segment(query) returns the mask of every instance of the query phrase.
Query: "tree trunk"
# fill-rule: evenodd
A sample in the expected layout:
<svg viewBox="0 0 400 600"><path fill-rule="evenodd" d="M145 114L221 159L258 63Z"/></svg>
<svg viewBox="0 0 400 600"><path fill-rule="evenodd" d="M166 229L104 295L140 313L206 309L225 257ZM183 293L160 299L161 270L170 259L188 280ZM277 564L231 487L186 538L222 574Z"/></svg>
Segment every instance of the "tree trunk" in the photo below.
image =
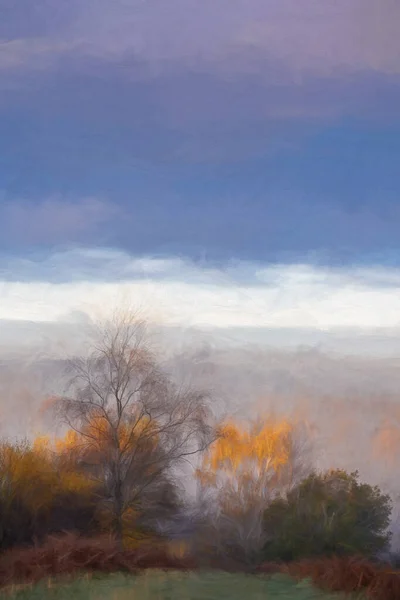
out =
<svg viewBox="0 0 400 600"><path fill-rule="evenodd" d="M117 546L119 550L123 550L123 508L122 493L121 484L117 484L115 492L114 504L113 527L113 534L115 535Z"/></svg>

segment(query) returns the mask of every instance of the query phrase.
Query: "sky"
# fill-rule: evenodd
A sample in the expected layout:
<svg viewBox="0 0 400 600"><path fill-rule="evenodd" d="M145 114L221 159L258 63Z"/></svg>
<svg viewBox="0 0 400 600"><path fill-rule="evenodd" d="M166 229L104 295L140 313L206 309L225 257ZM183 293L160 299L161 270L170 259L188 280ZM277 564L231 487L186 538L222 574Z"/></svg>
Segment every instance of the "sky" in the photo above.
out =
<svg viewBox="0 0 400 600"><path fill-rule="evenodd" d="M198 327L362 332L393 332L400 324L400 260L398 234L400 222L400 44L397 28L400 12L398 0L338 0L326 4L312 0L91 0L0 0L0 320L61 321L78 310L89 311L102 295L112 300L121 290L150 305L158 320Z"/></svg>

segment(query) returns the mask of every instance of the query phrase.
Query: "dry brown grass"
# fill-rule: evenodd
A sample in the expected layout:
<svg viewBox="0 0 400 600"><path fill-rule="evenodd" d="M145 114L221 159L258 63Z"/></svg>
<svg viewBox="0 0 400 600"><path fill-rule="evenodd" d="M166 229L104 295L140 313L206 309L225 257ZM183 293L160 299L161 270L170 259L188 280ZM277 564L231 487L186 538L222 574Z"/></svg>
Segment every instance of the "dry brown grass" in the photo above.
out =
<svg viewBox="0 0 400 600"><path fill-rule="evenodd" d="M63 535L50 537L44 545L27 548L14 549L0 556L0 587L34 583L43 579L62 578L81 573L111 573L120 572L135 573L143 569L184 570L196 570L199 564L183 549L170 549L167 543L159 542L144 543L137 548L120 551L113 539L107 536L95 538L83 538L69 532ZM257 568L258 573L270 574L281 572L298 579L311 579L315 586L327 591L352 593L362 592L372 600L400 600L400 571L394 570L388 566L375 564L362 558L340 558L339 557L304 560L288 564L266 563ZM221 564L214 564L214 568L229 570L242 570L234 568L230 569Z"/></svg>
<svg viewBox="0 0 400 600"><path fill-rule="evenodd" d="M62 576L82 572L93 572L110 573L119 571L133 573L141 569L152 568L182 570L193 569L197 566L191 558L186 556L177 556L170 552L166 544L144 544L140 547L135 549L119 551L114 540L107 536L96 538L81 538L74 534L69 533L63 535L49 537L45 544L36 547L14 549L3 554L0 558L0 587L7 586L14 583L35 582L49 577Z"/></svg>
<svg viewBox="0 0 400 600"><path fill-rule="evenodd" d="M264 573L269 573L279 572L288 574L298 579L310 578L317 587L328 591L354 593L362 592L372 600L400 600L400 571L393 570L390 566L376 564L362 558L344 558L335 557L327 558L303 560L287 564L264 563L257 571Z"/></svg>

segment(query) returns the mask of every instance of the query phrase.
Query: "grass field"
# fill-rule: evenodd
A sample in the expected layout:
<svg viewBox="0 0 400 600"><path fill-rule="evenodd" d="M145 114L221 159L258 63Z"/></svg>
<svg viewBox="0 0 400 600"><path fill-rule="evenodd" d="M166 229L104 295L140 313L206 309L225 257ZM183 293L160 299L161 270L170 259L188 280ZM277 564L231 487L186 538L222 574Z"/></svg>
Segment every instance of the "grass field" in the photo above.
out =
<svg viewBox="0 0 400 600"><path fill-rule="evenodd" d="M77 579L67 583L42 582L34 586L20 589L10 589L2 593L1 597L22 600L100 600L104 599L113 600L263 600L341 600L346 597L341 594L330 594L317 590L307 581L297 582L284 575L275 575L270 578L252 575L230 574L219 572L195 573L148 571L138 576L126 576L121 574Z"/></svg>

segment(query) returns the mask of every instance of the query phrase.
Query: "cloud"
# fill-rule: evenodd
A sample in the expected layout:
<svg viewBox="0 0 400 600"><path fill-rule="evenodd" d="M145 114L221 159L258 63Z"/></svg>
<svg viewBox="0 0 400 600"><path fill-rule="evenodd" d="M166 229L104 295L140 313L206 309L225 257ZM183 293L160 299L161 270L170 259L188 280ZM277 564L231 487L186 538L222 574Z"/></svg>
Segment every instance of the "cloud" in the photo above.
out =
<svg viewBox="0 0 400 600"><path fill-rule="evenodd" d="M167 5L159 0L104 0L81 3L71 2L70 11L63 2L60 10L46 1L41 1L32 15L30 31L18 5L8 7L9 36L4 22L0 32L8 41L25 39L30 42L31 54L44 52L37 40L49 39L53 44L55 55L65 52L67 48L58 46L56 40L70 43L70 50L79 47L79 52L111 59L133 54L152 64L156 62L180 61L192 67L202 61L213 61L216 68L226 56L232 57L231 69L243 48L257 48L263 57L281 61L298 73L307 71L324 73L337 69L363 70L368 69L391 73L400 71L400 46L397 33L397 23L400 18L400 8L396 0L381 0L378 6L374 0L340 0L334 3L320 3L315 0L305 0L300 4L295 0L222 0L218 2L190 0L171 0ZM18 54L19 48L3 45L3 55ZM48 27L40 26L44 19Z"/></svg>
<svg viewBox="0 0 400 600"><path fill-rule="evenodd" d="M2 238L12 244L35 245L52 245L75 241L92 239L103 225L115 217L118 211L114 206L102 200L95 198L84 198L73 201L66 199L55 197L37 201L11 200L5 199L0 208L0 229L2 233Z"/></svg>
<svg viewBox="0 0 400 600"><path fill-rule="evenodd" d="M199 137L207 122L204 138L212 136L208 144L210 152L220 137L225 137L223 123L232 131L244 117L256 128L269 119L333 119L344 115L381 117L393 110L398 116L398 95L400 68L400 45L396 25L400 17L400 5L394 0L347 0L322 4L312 0L299 3L295 0L222 0L218 2L190 0L171 0L168 5L158 0L91 1L71 5L71 18L60 20L57 8L42 0L40 14L45 15L48 25L43 31L33 19L32 32L19 30L15 25L22 16L15 7L13 36L3 31L4 40L0 47L0 69L4 70L2 85L9 93L18 93L21 87L31 94L49 86L48 80L57 81L57 97L46 102L63 103L62 97L71 93L70 86L79 88L79 101L84 103L90 86L97 88L102 79L109 86L89 102L91 106L101 104L103 96L113 95L116 111L124 96L135 96L139 87L144 89L151 120L164 121L170 130L187 132L180 154L189 153L194 134ZM264 137L272 134L267 126L263 132ZM226 139L225 148L233 145Z"/></svg>
<svg viewBox="0 0 400 600"><path fill-rule="evenodd" d="M152 310L156 320L181 327L242 328L288 329L297 330L372 332L376 329L389 331L400 326L400 269L391 268L330 268L307 265L257 265L250 263L233 262L224 266L201 264L178 258L135 258L121 251L76 248L69 251L54 253L36 260L3 257L0 311L0 319L43 321L62 320L68 312L80 310L92 315L100 308L106 307L110 309L125 296Z"/></svg>

